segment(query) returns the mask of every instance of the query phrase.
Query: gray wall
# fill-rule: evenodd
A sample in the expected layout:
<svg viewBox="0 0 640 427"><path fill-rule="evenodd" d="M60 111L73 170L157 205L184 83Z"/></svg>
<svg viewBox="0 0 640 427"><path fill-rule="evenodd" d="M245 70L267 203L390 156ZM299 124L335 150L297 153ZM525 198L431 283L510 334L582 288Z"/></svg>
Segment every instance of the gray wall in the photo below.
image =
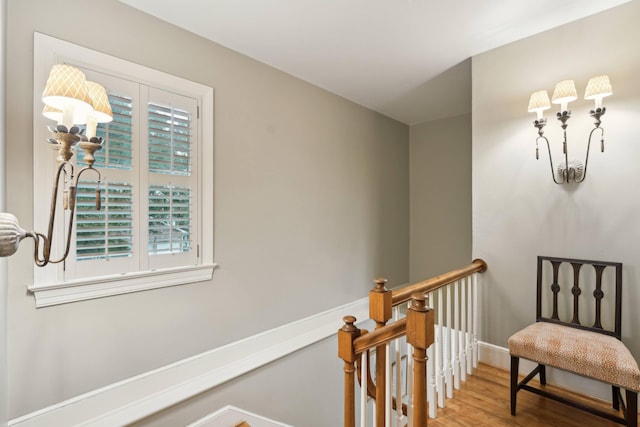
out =
<svg viewBox="0 0 640 427"><path fill-rule="evenodd" d="M535 319L536 255L548 255L624 262L623 339L636 358L640 360L640 260L640 222L637 215L640 210L638 163L640 156L640 87L638 81L640 62L636 40L640 40L640 3L636 1L474 57L473 67L473 256L485 259L489 266L485 278L481 340L506 347L508 336ZM542 88L552 91L556 82L566 79L575 79L580 99L569 105L574 112L567 129L570 156L583 159L592 120L586 112L594 103L582 99L588 78L609 73L615 93L604 101L608 111L603 118L606 146L605 152L600 154L598 138L590 155L587 178L583 183L564 186L554 184L551 177L546 147L541 147L541 160L534 159L536 130L531 124L535 115L526 112L529 94ZM558 106L547 112L549 121L546 130L556 160L561 154L561 129L554 117Z"/></svg>
<svg viewBox="0 0 640 427"><path fill-rule="evenodd" d="M7 304L7 260L1 257L0 262L0 426L5 426L8 418L7 406L8 402L7 383L7 312L5 308ZM6 169L4 166L5 162L5 117L6 107L5 103L6 85L5 73L6 65L6 12L7 4L6 0L0 0L0 165L4 165L0 171L0 212L5 211L5 202L6 188L5 181L6 177L5 173Z"/></svg>
<svg viewBox="0 0 640 427"><path fill-rule="evenodd" d="M343 362L336 357L337 338L334 336L274 362L266 367L249 373L217 388L136 423L131 427L172 427L185 425L201 418L226 405L232 405L296 427L317 427L340 426L343 422Z"/></svg>
<svg viewBox="0 0 640 427"><path fill-rule="evenodd" d="M215 88L215 260L220 266L211 281L35 310L33 298L25 289L32 281L31 242L23 243L17 255L9 259L8 320L9 416L16 417L73 396L164 365L238 339L365 296L375 275L387 276L392 286L408 281L409 217L408 127L222 47L164 23L113 0L10 0L8 4L7 96L8 154L7 209L18 215L24 228L32 225L32 167L33 31L41 32ZM313 416L318 409L311 395L308 406L299 404L296 409ZM337 391L320 389L307 390L321 397ZM293 396L301 385L283 384ZM316 353L324 365L325 351ZM48 197L49 183L42 195Z"/></svg>
<svg viewBox="0 0 640 427"><path fill-rule="evenodd" d="M471 114L465 115L442 119L411 126L410 131L410 281L416 282L471 263Z"/></svg>

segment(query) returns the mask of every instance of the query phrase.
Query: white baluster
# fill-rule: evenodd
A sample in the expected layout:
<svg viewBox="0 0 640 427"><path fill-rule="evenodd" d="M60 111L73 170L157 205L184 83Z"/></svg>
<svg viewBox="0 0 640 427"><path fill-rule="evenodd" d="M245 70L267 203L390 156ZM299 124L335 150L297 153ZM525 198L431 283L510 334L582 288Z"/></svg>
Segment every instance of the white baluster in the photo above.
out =
<svg viewBox="0 0 640 427"><path fill-rule="evenodd" d="M460 365L460 380L464 382L466 379L466 347L465 343L466 329L466 288L465 284L467 279L462 279L460 283L460 305L461 321L460 328L458 333L459 341Z"/></svg>
<svg viewBox="0 0 640 427"><path fill-rule="evenodd" d="M446 363L445 370L445 378L446 398L453 398L453 379L452 354L453 356L452 348L451 331L452 321L451 317L452 313L451 283L446 288L446 321L444 347L444 363Z"/></svg>
<svg viewBox="0 0 640 427"><path fill-rule="evenodd" d="M433 344L427 348L427 391L428 413L430 418L436 418L437 414L436 409L437 391L436 376L437 366L434 355L436 353L435 344Z"/></svg>
<svg viewBox="0 0 640 427"><path fill-rule="evenodd" d="M472 276L473 278L473 313L474 317L473 326L473 367L476 368L478 367L478 326L479 322L478 309L478 273L476 273Z"/></svg>
<svg viewBox="0 0 640 427"><path fill-rule="evenodd" d="M454 288L454 328L452 332L452 351L455 358L453 367L454 389L460 389L460 355L458 345L458 334L460 329L459 296L459 289L458 282L456 282L452 285Z"/></svg>
<svg viewBox="0 0 640 427"><path fill-rule="evenodd" d="M472 294L472 286L471 277L467 277L467 322L466 345L467 350L466 352L467 370L467 374L472 375L473 371L473 356L472 333L473 323L472 303L473 299Z"/></svg>
<svg viewBox="0 0 640 427"><path fill-rule="evenodd" d="M407 342L406 346L407 350L407 401L407 425L412 427L413 423L413 364L413 349L411 345Z"/></svg>
<svg viewBox="0 0 640 427"><path fill-rule="evenodd" d="M368 374L367 376L368 370L367 361L368 351L364 351L361 356L361 377L360 400L360 427L367 427L367 411L368 407L367 405L368 401L367 386Z"/></svg>
<svg viewBox="0 0 640 427"><path fill-rule="evenodd" d="M442 408L445 407L445 372L444 372L446 364L444 354L445 343L444 340L445 335L444 320L444 314L442 309L444 304L443 298L442 287L438 291L438 325L437 323L438 340L436 350L437 376L436 381L438 406Z"/></svg>
<svg viewBox="0 0 640 427"><path fill-rule="evenodd" d="M401 343L399 338L394 341L395 349L395 363L396 367L395 372L396 379L395 386L396 392L395 396L396 408L396 421L395 425L399 427L403 426L402 420L403 416L402 409L402 376L401 353ZM400 310L399 306L393 307L393 318L395 322L400 319Z"/></svg>
<svg viewBox="0 0 640 427"><path fill-rule="evenodd" d="M441 333L437 325L434 325L434 343L427 348L427 398L429 413L429 417L434 418L436 417L436 405L438 389L439 368L442 360L441 353ZM429 293L429 305L433 310L440 305L437 295L433 293Z"/></svg>
<svg viewBox="0 0 640 427"><path fill-rule="evenodd" d="M377 409L376 404L374 399L369 399L369 404L371 408L371 415L372 413L371 419L373 424L375 424L375 420L377 420ZM373 363L372 366L374 366Z"/></svg>
<svg viewBox="0 0 640 427"><path fill-rule="evenodd" d="M391 420L392 420L391 409L392 382L391 379L392 365L390 350L391 344L389 341L385 346L386 365L385 374L385 385L386 389L385 394L385 427L392 427Z"/></svg>

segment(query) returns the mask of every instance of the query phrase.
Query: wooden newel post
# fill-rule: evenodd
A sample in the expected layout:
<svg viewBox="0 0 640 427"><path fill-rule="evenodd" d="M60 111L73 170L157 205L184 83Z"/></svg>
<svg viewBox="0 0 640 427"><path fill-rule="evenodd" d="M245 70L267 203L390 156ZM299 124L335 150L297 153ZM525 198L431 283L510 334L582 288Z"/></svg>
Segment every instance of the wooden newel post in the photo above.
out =
<svg viewBox="0 0 640 427"><path fill-rule="evenodd" d="M434 341L434 316L433 311L426 304L428 297L423 293L412 294L412 302L407 312L407 342L413 346L414 350L413 356L414 360L413 385L414 408L413 427L427 427L426 371L427 349Z"/></svg>
<svg viewBox="0 0 640 427"><path fill-rule="evenodd" d="M369 293L369 310L370 318L376 322L376 329L383 327L392 316L392 293L385 286L388 280L384 278L378 278L374 280L375 286ZM376 412L376 427L384 427L386 418L385 409L385 402L386 384L385 373L387 362L385 345L376 348L376 394L375 398Z"/></svg>
<svg viewBox="0 0 640 427"><path fill-rule="evenodd" d="M344 360L344 427L355 427L355 366L356 356L354 348L354 342L356 338L360 336L361 331L354 325L356 318L352 316L345 316L342 320L346 323L338 332L338 356Z"/></svg>
<svg viewBox="0 0 640 427"><path fill-rule="evenodd" d="M392 293L385 286L388 280L384 278L378 278L374 280L375 286L369 293L369 317L373 320L380 326L384 326L388 320L392 318Z"/></svg>

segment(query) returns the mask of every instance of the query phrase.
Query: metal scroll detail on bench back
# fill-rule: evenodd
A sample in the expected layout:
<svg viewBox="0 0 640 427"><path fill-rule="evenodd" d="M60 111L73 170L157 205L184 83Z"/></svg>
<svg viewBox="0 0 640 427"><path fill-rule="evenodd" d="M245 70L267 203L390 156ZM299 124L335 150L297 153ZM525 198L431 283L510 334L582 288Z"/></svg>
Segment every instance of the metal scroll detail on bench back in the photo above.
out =
<svg viewBox="0 0 640 427"><path fill-rule="evenodd" d="M538 321L554 323L572 327L606 334L621 339L622 270L622 263L616 262L592 261L568 258L563 258L543 256L538 256L537 263L537 287L536 320ZM568 282L560 280L562 263L569 263L573 274L571 291L572 301L572 317L570 321L561 320L561 307L559 303L559 295ZM580 311L581 296L586 297L584 302L589 303L590 299L587 295L582 296L586 288L581 277L581 272L595 276L595 286L592 294L594 305L590 316L593 320L593 324L581 322ZM606 327L606 323L603 319L603 298L615 290L614 315L612 319L614 324L613 329ZM551 293L550 317L543 316L545 290ZM603 279L607 267L614 268L615 283L609 283ZM549 278L545 274L545 261L551 264L551 285L544 280ZM587 265L593 266L593 272L585 272L583 267ZM587 309L591 308L587 305Z"/></svg>

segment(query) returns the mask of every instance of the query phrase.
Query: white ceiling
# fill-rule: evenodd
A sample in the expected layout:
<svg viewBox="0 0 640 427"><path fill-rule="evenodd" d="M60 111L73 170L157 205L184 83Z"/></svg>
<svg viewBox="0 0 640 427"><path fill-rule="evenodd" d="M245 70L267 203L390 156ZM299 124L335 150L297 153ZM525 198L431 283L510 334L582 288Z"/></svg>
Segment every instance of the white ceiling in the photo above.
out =
<svg viewBox="0 0 640 427"><path fill-rule="evenodd" d="M360 0L119 0L124 3L300 78L402 122L411 124L464 113L470 111L470 61L464 61L474 55L618 5L628 0Z"/></svg>

